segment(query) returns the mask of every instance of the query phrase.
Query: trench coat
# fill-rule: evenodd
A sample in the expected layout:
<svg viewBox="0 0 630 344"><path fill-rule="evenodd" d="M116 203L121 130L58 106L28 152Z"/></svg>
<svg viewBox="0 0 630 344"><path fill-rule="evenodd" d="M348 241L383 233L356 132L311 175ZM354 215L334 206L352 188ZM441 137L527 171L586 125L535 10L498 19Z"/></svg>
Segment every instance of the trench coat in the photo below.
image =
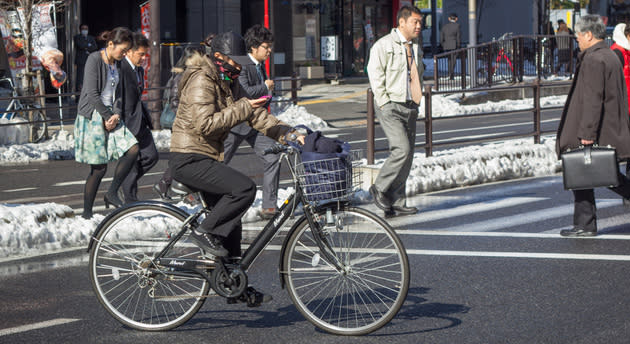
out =
<svg viewBox="0 0 630 344"><path fill-rule="evenodd" d="M628 105L626 88L622 66L618 58L605 42L601 41L579 53L575 76L564 107L556 138L556 149L559 159L561 153L570 148L577 148L580 144L580 139L594 140L601 146L611 145L616 148L618 160L630 158L630 132L628 114Z"/></svg>

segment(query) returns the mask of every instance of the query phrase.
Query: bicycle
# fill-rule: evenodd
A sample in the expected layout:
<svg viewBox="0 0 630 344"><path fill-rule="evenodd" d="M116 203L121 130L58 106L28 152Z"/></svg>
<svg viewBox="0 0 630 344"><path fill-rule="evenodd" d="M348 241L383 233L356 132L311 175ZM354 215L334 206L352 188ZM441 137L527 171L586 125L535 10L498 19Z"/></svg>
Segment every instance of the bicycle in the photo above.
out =
<svg viewBox="0 0 630 344"><path fill-rule="evenodd" d="M390 321L400 309L407 295L410 277L408 258L401 240L385 220L370 211L352 206L349 200L362 181L356 167L358 158L355 151L345 164L340 158L303 162L294 147L273 148L272 153L281 153L281 159L287 162L295 187L274 217L270 219L240 258L220 258L209 256L188 237L204 215L211 212L202 194L177 182L173 182L172 191L180 195L195 194L203 205L196 213L189 214L169 203L146 201L119 208L105 218L95 231L89 245L89 265L92 284L99 301L113 317L126 326L141 330L156 331L167 330L180 326L196 314L212 289L217 295L228 298L241 296L247 290L247 271L301 204L303 213L288 231L280 250L279 272L282 288L286 288L293 303L304 317L316 326L330 333L345 335L363 335L379 329ZM344 174L340 180L325 182L321 180ZM329 172L308 172L325 170Z"/></svg>
<svg viewBox="0 0 630 344"><path fill-rule="evenodd" d="M514 68L511 60L509 56L509 52L512 48L511 33L506 33L491 45L488 46L488 50L493 52L483 52L481 60L482 64L477 70L479 80L486 80L485 84L495 83L495 76L501 80L508 83L515 83L514 72ZM496 51L496 55L494 55L494 51ZM490 57L494 57L494 59L490 59Z"/></svg>
<svg viewBox="0 0 630 344"><path fill-rule="evenodd" d="M45 138L47 131L47 123L45 114L39 106L35 104L23 104L19 98L16 98L19 96L11 78L7 77L8 78L1 78L0 82L7 82L10 86L12 97L4 112L0 113L0 118L4 118L10 120L17 116L28 119L29 133L30 133L29 138L30 142L36 143ZM23 116L26 112L27 116Z"/></svg>

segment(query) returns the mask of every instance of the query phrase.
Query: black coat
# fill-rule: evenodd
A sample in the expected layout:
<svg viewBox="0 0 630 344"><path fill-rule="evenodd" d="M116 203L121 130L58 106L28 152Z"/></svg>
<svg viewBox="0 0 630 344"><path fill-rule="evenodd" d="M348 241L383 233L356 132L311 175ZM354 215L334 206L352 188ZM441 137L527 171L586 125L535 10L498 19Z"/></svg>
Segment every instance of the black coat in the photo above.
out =
<svg viewBox="0 0 630 344"><path fill-rule="evenodd" d="M461 33L460 24L456 22L450 22L450 21L441 28L440 37L442 47L445 51L458 49L461 45Z"/></svg>
<svg viewBox="0 0 630 344"><path fill-rule="evenodd" d="M243 56L237 56L233 59L243 67L237 80L240 85L240 92L234 93L237 99L244 97L251 99L256 99L269 94L269 90L265 84L260 78L256 69L256 65L248 55ZM232 128L231 133L238 135L245 136L253 134L254 129L243 123ZM262 69L263 77L266 81L268 78L264 66ZM264 107L268 106L271 100L269 100Z"/></svg>
<svg viewBox="0 0 630 344"><path fill-rule="evenodd" d="M600 146L611 145L617 149L617 155L619 159L630 158L630 135L626 87L622 67L619 60L606 43L602 41L579 53L575 76L564 107L556 138L556 148L558 155L569 148L577 148L580 144L580 139L595 140Z"/></svg>
<svg viewBox="0 0 630 344"><path fill-rule="evenodd" d="M75 49L75 64L80 65L85 65L87 58L91 52L98 50L98 46L93 36L88 35L87 37L80 34L74 37Z"/></svg>
<svg viewBox="0 0 630 344"><path fill-rule="evenodd" d="M123 58L120 62L120 81L117 88L117 104L114 105L115 111L119 111L120 115L128 129L137 137L141 131L150 129L151 122L147 108L141 100L141 96L143 91L143 82L138 83L138 77L143 81L144 72L142 67L136 67L138 74L133 68L127 59Z"/></svg>

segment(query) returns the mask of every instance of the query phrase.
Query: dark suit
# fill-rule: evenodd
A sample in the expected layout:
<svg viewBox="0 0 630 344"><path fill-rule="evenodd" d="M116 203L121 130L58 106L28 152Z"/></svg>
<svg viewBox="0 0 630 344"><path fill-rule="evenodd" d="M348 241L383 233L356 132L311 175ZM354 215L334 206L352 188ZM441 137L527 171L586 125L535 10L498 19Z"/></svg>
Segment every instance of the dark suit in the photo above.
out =
<svg viewBox="0 0 630 344"><path fill-rule="evenodd" d="M444 51L449 51L454 50L460 48L461 44L461 36L460 23L450 21L442 27L440 33L440 39L442 47ZM449 55L449 63L448 67L449 77L453 78L454 74L454 69L456 61L456 57L453 55Z"/></svg>
<svg viewBox="0 0 630 344"><path fill-rule="evenodd" d="M245 140L254 150L256 154L264 163L263 194L262 208L276 208L280 166L278 154L274 154L262 155L265 149L276 144L274 140L263 135L245 123L241 123L233 128L224 142L224 163L229 164L235 153L239 145ZM242 70L238 80L241 87L237 98L246 97L252 99L257 99L270 93L263 80L267 80L267 76L263 67L262 70L262 80L256 68L256 64L247 56L238 56L233 59L242 65ZM270 100L266 105L269 105Z"/></svg>
<svg viewBox="0 0 630 344"><path fill-rule="evenodd" d="M150 128L151 123L147 108L141 100L143 85L142 81L144 75L142 67L136 67L135 71L129 61L124 57L120 63L120 81L116 92L121 96L114 107L119 112L124 123L133 134L138 141L140 151L138 155L138 162L131 170L123 182L122 187L126 204L137 200L137 181L158 162L159 156Z"/></svg>
<svg viewBox="0 0 630 344"><path fill-rule="evenodd" d="M75 61L74 61L77 66L76 85L78 86L77 89L81 89L83 82L84 74L84 70L87 58L91 52L98 50L98 46L93 36L84 36L80 34L74 37L75 49Z"/></svg>

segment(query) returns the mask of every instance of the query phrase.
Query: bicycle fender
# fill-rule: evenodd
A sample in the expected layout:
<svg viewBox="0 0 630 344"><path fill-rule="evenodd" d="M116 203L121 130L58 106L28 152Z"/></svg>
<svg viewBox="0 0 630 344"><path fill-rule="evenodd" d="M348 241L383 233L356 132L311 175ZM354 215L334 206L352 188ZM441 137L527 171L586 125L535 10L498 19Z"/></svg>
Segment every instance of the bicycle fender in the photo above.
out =
<svg viewBox="0 0 630 344"><path fill-rule="evenodd" d="M100 231L103 229L104 224L108 223L111 218L121 213L130 211L132 209L138 207L150 205L153 206L158 206L163 208L167 208L175 212L180 213L183 217L188 217L190 214L172 204L163 202L155 201L141 201L126 205L116 209L105 217L96 228L91 236L87 249L88 254L90 252L94 244L95 239Z"/></svg>

